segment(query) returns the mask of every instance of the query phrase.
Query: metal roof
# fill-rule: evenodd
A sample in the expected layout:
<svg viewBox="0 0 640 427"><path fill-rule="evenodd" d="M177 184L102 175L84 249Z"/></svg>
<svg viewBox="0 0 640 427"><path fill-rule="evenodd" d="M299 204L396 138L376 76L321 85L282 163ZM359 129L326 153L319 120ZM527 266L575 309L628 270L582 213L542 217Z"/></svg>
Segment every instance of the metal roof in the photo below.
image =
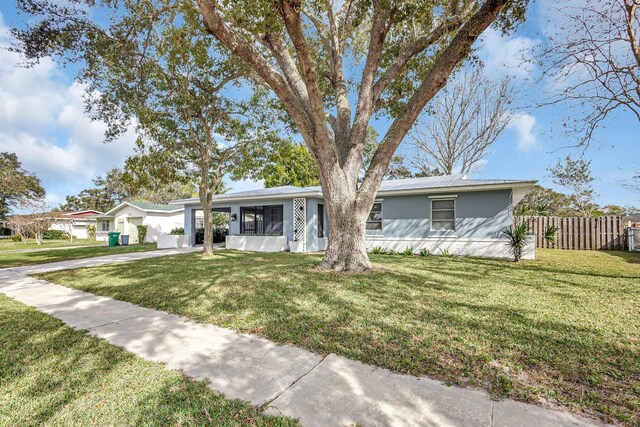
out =
<svg viewBox="0 0 640 427"><path fill-rule="evenodd" d="M477 189L510 188L517 186L533 185L536 181L530 180L482 179L468 179L462 175L441 176L385 180L381 184L377 194L382 197L385 193L408 192L415 192L423 190L430 190L434 191L450 189L464 190L469 191L476 187ZM213 198L214 202L230 199L273 198L280 196L285 197L322 197L322 190L320 186L305 187L283 186L263 189L259 189L215 195ZM199 202L199 198L191 198L172 201L172 205Z"/></svg>

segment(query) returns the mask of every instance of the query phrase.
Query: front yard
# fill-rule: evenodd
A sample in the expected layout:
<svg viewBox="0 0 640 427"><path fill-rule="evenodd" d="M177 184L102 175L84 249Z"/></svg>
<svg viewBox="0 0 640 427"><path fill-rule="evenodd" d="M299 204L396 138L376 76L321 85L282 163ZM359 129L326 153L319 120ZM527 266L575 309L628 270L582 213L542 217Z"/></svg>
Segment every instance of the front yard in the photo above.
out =
<svg viewBox="0 0 640 427"><path fill-rule="evenodd" d="M103 340L88 336L83 332L73 330L54 318L0 295L0 410L0 425L5 426L185 426L288 426L297 424L285 418L264 417L244 402L228 400L208 388L204 382L194 382L175 371L169 371L162 364L145 361Z"/></svg>
<svg viewBox="0 0 640 427"><path fill-rule="evenodd" d="M59 240L44 240L41 245L37 245L34 239L28 239L27 243L15 242L10 239L0 239L0 251L13 250L35 250L39 249L62 248L80 246L106 246L108 242L101 241L97 241L94 239L74 239L72 243L69 239Z"/></svg>
<svg viewBox="0 0 640 427"><path fill-rule="evenodd" d="M195 253L71 271L48 273L39 276L60 284L246 332L259 334L283 343L291 343L322 353L334 353L412 375L426 375L455 384L485 388L497 397L509 397L530 402L548 403L630 424L640 423L640 255L621 252L587 252L538 250L538 260L515 264L507 261L443 257L371 256L379 269L373 273L344 275L320 273L311 269L320 259L319 255L250 253L222 251L207 259Z"/></svg>
<svg viewBox="0 0 640 427"><path fill-rule="evenodd" d="M99 246L62 249L41 250L24 252L4 252L0 251L0 268L4 268L46 263L78 259L88 258L105 255L111 255L125 253L149 251L157 249L157 245L154 243L150 244L137 244L126 246L109 247L104 245Z"/></svg>

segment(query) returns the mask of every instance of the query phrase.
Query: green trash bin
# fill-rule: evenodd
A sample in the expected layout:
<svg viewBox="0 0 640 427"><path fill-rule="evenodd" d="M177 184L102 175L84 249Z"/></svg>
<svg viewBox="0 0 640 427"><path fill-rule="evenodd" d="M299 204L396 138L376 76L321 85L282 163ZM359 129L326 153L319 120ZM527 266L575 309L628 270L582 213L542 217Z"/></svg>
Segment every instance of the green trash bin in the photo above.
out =
<svg viewBox="0 0 640 427"><path fill-rule="evenodd" d="M120 237L120 232L109 232L108 235L109 246L112 247L114 247L118 245L119 235Z"/></svg>

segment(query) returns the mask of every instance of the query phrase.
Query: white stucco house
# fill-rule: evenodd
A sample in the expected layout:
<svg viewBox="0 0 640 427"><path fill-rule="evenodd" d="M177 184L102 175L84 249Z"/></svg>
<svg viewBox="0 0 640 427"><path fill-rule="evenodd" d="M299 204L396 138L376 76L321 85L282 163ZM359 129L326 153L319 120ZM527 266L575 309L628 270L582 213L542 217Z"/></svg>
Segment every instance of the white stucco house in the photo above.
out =
<svg viewBox="0 0 640 427"><path fill-rule="evenodd" d="M58 230L72 234L74 238L83 239L88 239L88 234L87 227L91 225L96 226L98 216L102 215L102 213L94 210L81 210L79 211L72 211L52 212L52 216L54 216L54 221L49 228L49 230Z"/></svg>
<svg viewBox="0 0 640 427"><path fill-rule="evenodd" d="M150 243L157 242L159 234L168 234L172 229L184 227L184 207L179 205L157 204L142 202L133 202L125 201L107 212L97 217L96 240L107 240L108 231L116 231L129 236L129 243L138 243L138 234L137 225L143 225L147 227L146 243Z"/></svg>

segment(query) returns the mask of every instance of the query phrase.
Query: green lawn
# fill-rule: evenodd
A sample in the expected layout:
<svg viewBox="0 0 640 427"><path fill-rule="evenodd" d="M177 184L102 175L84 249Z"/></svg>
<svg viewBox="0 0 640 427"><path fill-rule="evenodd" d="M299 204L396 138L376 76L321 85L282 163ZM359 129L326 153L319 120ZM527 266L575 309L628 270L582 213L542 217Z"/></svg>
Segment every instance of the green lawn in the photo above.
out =
<svg viewBox="0 0 640 427"><path fill-rule="evenodd" d="M10 239L0 239L0 251L11 250L20 250L27 249L31 250L40 249L45 249L78 246L84 246L89 245L104 246L108 243L104 241L97 241L94 239L74 239L72 243L68 239L62 240L44 240L42 245L37 245L34 239L29 239L27 243L25 244L21 242L15 242Z"/></svg>
<svg viewBox="0 0 640 427"><path fill-rule="evenodd" d="M60 250L48 250L13 253L4 253L0 250L0 268L12 267L29 265L85 258L122 253L138 252L156 250L157 244L153 243L141 245L137 244L126 246L109 247L107 246L83 247Z"/></svg>
<svg viewBox="0 0 640 427"><path fill-rule="evenodd" d="M204 382L195 382L174 371L167 370L161 364L145 361L105 341L71 329L58 320L0 295L0 399L0 426L176 426L284 426L297 425L287 418L264 417L245 402L228 400L208 388Z"/></svg>
<svg viewBox="0 0 640 427"><path fill-rule="evenodd" d="M550 402L607 419L636 424L640 421L640 255L621 252L590 252L538 250L538 261L511 262L495 260L443 257L371 256L379 270L365 274L329 274L312 270L321 256L283 253L276 254L221 251L208 259L199 254L187 254L79 270L49 273L39 276L54 282L246 332L259 334L283 343L292 343L324 354L331 352L397 371L434 377L451 383L485 388L497 397L509 397L530 402Z"/></svg>

